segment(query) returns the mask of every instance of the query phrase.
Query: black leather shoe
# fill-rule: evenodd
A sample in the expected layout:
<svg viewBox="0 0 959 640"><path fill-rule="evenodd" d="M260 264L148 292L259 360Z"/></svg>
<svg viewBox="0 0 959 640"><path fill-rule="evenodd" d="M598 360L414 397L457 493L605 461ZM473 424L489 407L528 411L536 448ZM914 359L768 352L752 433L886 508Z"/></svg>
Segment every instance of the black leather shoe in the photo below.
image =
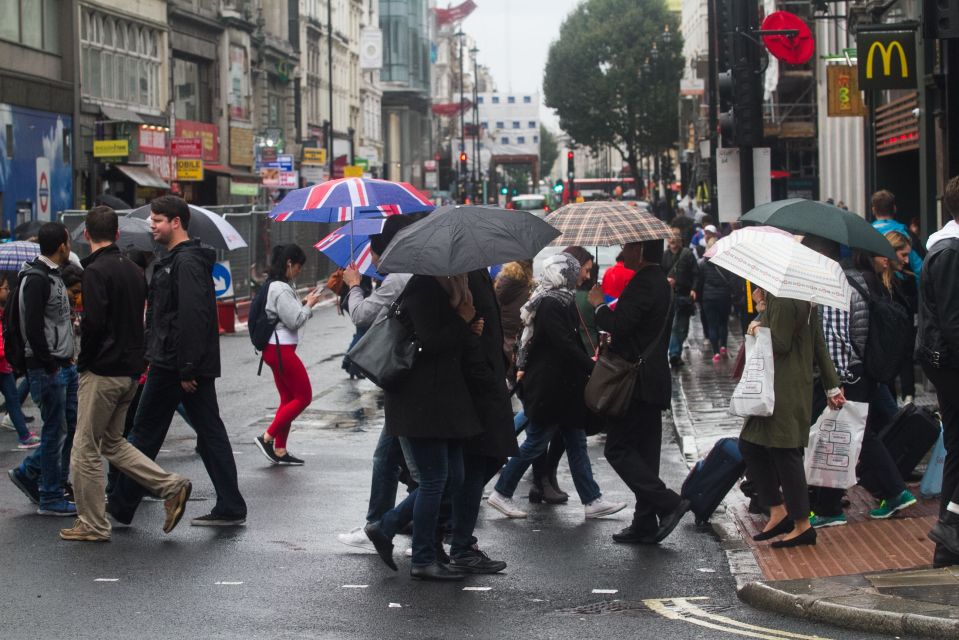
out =
<svg viewBox="0 0 959 640"><path fill-rule="evenodd" d="M811 528L793 538L775 541L771 544L771 547L776 548L789 548L808 545L815 546L817 541L817 534L816 529Z"/></svg>
<svg viewBox="0 0 959 640"><path fill-rule="evenodd" d="M627 544L656 544L655 534L645 533L633 528L631 525L612 535L612 537L615 542Z"/></svg>
<svg viewBox="0 0 959 640"><path fill-rule="evenodd" d="M477 549L473 549L452 559L448 566L449 570L459 573L482 574L495 574L505 569L507 565L505 562L492 560L482 551Z"/></svg>
<svg viewBox="0 0 959 640"><path fill-rule="evenodd" d="M771 529L767 531L756 534L751 538L755 541L764 541L792 532L796 526L794 522L788 515Z"/></svg>
<svg viewBox="0 0 959 640"><path fill-rule="evenodd" d="M394 571L398 571L398 568L392 556L393 550L393 545L390 539L383 533L378 524L374 523L368 523L364 528L364 532L373 544L379 555L386 565Z"/></svg>
<svg viewBox="0 0 959 640"><path fill-rule="evenodd" d="M959 555L959 515L947 511L936 523L930 531L928 535L929 539L943 547L950 553L954 555Z"/></svg>
<svg viewBox="0 0 959 640"><path fill-rule="evenodd" d="M433 564L424 566L412 566L410 572L412 578L421 580L440 581L463 581L463 574L452 571L444 565L434 562Z"/></svg>
<svg viewBox="0 0 959 640"><path fill-rule="evenodd" d="M674 511L668 513L660 518L660 525L655 537L655 542L660 542L666 538L675 528L685 514L689 511L691 504L689 500L682 499Z"/></svg>
<svg viewBox="0 0 959 640"><path fill-rule="evenodd" d="M933 558L933 568L941 568L959 565L959 555L953 554L950 552L943 545L936 545Z"/></svg>

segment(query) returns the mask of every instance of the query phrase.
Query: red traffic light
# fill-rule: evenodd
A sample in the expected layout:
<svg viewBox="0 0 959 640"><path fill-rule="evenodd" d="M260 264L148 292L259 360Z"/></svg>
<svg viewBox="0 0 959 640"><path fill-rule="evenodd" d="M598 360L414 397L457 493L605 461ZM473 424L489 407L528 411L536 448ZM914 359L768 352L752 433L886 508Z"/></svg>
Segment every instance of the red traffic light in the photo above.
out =
<svg viewBox="0 0 959 640"><path fill-rule="evenodd" d="M574 152L572 151L568 151L567 155L567 159L569 160L573 160L574 158Z"/></svg>
<svg viewBox="0 0 959 640"><path fill-rule="evenodd" d="M462 164L467 162L467 154L464 152L459 155L459 160Z"/></svg>

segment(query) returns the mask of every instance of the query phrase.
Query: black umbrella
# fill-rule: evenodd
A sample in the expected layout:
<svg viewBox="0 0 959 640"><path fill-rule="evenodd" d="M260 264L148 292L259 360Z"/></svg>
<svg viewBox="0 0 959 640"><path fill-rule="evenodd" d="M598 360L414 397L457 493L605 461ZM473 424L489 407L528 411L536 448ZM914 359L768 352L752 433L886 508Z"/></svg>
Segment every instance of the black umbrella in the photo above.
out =
<svg viewBox="0 0 959 640"><path fill-rule="evenodd" d="M896 254L889 241L870 224L858 215L825 203L798 198L765 203L753 209L741 218L742 222L771 226L798 234L816 235L856 249L897 260Z"/></svg>
<svg viewBox="0 0 959 640"><path fill-rule="evenodd" d="M17 240L26 240L37 236L40 228L44 223L37 220L30 220L15 227L14 232L14 238Z"/></svg>
<svg viewBox="0 0 959 640"><path fill-rule="evenodd" d="M247 244L238 231L222 216L210 210L191 204L189 208L190 212L190 220L188 231L190 238L197 239L211 247L228 251L247 247ZM128 217L146 220L151 217L151 205L145 205L127 213Z"/></svg>
<svg viewBox="0 0 959 640"><path fill-rule="evenodd" d="M146 220L124 216L118 216L119 228L119 237L116 243L120 249L136 248L145 251L153 251L156 247L154 242L150 223ZM85 223L81 223L75 230L72 235L73 242L80 244L89 244L84 236Z"/></svg>
<svg viewBox="0 0 959 640"><path fill-rule="evenodd" d="M473 270L511 261L531 258L560 234L554 227L528 212L481 206L457 205L439 208L418 222L398 232L380 259L380 272L411 273L423 275L444 276L462 274Z"/></svg>
<svg viewBox="0 0 959 640"><path fill-rule="evenodd" d="M132 208L128 203L117 197L110 194L101 194L95 198L95 204L111 207L116 211L123 210L128 210Z"/></svg>

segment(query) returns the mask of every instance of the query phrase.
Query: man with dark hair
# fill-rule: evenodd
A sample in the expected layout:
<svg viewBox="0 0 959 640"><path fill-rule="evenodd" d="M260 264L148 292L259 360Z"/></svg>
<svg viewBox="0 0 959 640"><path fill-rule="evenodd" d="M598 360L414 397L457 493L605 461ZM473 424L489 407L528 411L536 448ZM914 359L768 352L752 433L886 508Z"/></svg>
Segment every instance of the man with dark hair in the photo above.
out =
<svg viewBox="0 0 959 640"><path fill-rule="evenodd" d="M946 455L944 466L939 519L928 535L936 544L932 565L939 567L959 564L959 278L959 175L947 182L943 198L943 209L953 217L941 230L931 235L927 243L928 250L920 286L919 324L917 355L928 378L935 385L943 424Z"/></svg>
<svg viewBox="0 0 959 640"><path fill-rule="evenodd" d="M872 224L883 236L890 231L896 231L911 239L914 247L918 243L918 239L913 236L906 225L896 220L897 208L894 194L887 190L880 190L873 194L871 201L871 209L875 219ZM909 270L914 274L918 284L923 263L923 259L913 247L909 255Z"/></svg>
<svg viewBox="0 0 959 640"><path fill-rule="evenodd" d="M42 422L41 445L16 468L7 472L13 483L38 505L38 515L71 516L76 514L75 506L67 501L64 494L64 482L67 474L62 462L63 448L66 435L66 383L60 368L70 365L75 355L75 345L70 305L60 269L69 262L70 240L66 227L57 221L43 224L38 233L41 254L20 272L17 290L22 336L31 396L40 408Z"/></svg>
<svg viewBox="0 0 959 640"><path fill-rule="evenodd" d="M105 514L103 457L150 492L165 499L166 518L163 529L168 534L180 520L191 491L191 483L181 476L166 472L123 437L126 414L137 388L137 381L145 366L144 358L143 315L147 287L142 270L120 252L115 242L118 236L117 214L110 207L99 206L87 213L84 232L93 253L82 262L85 269L83 285L84 314L81 324L81 347L78 365L80 376L77 429L71 460L78 518L73 528L60 530L61 539L75 541L105 541L110 539L111 525Z"/></svg>
<svg viewBox="0 0 959 640"><path fill-rule="evenodd" d="M146 357L150 367L129 440L151 459L155 459L165 439L178 404L182 401L198 435L197 449L218 495L210 514L190 520L192 526L237 526L245 524L247 507L238 487L236 466L229 437L219 414L214 380L220 375L219 339L216 307L211 272L216 254L187 235L190 214L186 202L176 196L162 196L151 203L151 227L154 240L168 251L168 255L157 262L150 285L146 318ZM117 522L130 524L144 491L135 480L121 475L110 495L107 510Z"/></svg>
<svg viewBox="0 0 959 640"><path fill-rule="evenodd" d="M698 267L695 255L685 244L682 238L682 229L672 226L672 234L668 239L668 250L664 252L661 266L675 295L675 311L668 351L669 361L674 367L683 366L682 354L684 343L688 335L690 319L694 311L696 298L695 285L698 278Z"/></svg>

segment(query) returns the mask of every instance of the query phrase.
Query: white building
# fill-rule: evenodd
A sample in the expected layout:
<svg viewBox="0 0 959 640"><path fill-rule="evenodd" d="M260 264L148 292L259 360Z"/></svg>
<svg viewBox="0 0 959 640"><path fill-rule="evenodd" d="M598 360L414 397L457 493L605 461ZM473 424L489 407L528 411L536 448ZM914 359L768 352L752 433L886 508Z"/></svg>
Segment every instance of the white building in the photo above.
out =
<svg viewBox="0 0 959 640"><path fill-rule="evenodd" d="M496 92L485 92L478 95L478 108L481 129L485 132L492 155L532 155L539 156L539 118L540 96L538 92L501 94Z"/></svg>
<svg viewBox="0 0 959 640"><path fill-rule="evenodd" d="M379 0L370 0L364 6L361 23L361 46L368 48L361 52L360 115L359 138L356 152L358 157L366 160L368 172L375 177L380 177L383 159L382 88L380 82L380 68L382 64L382 34L379 28Z"/></svg>

